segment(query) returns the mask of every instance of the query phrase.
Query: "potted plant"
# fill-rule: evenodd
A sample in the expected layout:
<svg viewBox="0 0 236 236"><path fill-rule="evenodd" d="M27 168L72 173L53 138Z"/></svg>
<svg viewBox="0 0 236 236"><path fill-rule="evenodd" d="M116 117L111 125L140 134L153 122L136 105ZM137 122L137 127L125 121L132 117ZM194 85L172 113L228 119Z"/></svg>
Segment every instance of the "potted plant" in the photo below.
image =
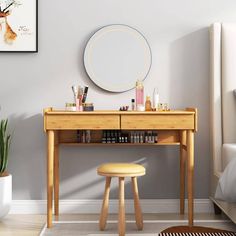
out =
<svg viewBox="0 0 236 236"><path fill-rule="evenodd" d="M5 217L3 216L7 215L10 209L12 198L12 177L7 171L7 167L8 163L10 143L11 135L7 134L8 120L1 120L0 125L0 218Z"/></svg>

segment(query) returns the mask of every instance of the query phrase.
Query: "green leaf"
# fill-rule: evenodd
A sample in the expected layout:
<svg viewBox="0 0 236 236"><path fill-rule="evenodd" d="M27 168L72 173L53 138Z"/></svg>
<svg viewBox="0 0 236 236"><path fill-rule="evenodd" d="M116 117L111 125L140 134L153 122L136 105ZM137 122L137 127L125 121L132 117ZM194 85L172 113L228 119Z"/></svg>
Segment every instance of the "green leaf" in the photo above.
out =
<svg viewBox="0 0 236 236"><path fill-rule="evenodd" d="M4 132L6 133L8 122L8 120L5 120L4 123Z"/></svg>
<svg viewBox="0 0 236 236"><path fill-rule="evenodd" d="M5 154L4 156L6 157L4 159L4 163L2 172L5 172L8 164L8 158L10 143L10 135L8 135L6 140L5 151L4 155Z"/></svg>
<svg viewBox="0 0 236 236"><path fill-rule="evenodd" d="M0 130L0 173L3 165L4 151L4 138L3 131L2 126L3 128L2 123L1 121Z"/></svg>
<svg viewBox="0 0 236 236"><path fill-rule="evenodd" d="M2 173L6 171L8 163L9 156L9 152L10 146L11 135L7 134L8 120L1 120L0 125L0 173Z"/></svg>

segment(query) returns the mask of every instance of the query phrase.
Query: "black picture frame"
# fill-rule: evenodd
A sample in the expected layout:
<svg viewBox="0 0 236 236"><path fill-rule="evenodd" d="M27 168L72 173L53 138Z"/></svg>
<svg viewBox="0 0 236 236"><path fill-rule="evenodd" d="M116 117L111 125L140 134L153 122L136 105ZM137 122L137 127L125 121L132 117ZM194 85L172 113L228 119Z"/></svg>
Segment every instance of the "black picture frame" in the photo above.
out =
<svg viewBox="0 0 236 236"><path fill-rule="evenodd" d="M35 31L35 50L12 50L6 51L8 50L1 50L0 48L0 54L7 53L38 53L38 4L39 6L38 0L32 0L30 1L35 1L35 7L36 5L35 14L35 18L36 16L35 23L36 23L35 28L36 26Z"/></svg>

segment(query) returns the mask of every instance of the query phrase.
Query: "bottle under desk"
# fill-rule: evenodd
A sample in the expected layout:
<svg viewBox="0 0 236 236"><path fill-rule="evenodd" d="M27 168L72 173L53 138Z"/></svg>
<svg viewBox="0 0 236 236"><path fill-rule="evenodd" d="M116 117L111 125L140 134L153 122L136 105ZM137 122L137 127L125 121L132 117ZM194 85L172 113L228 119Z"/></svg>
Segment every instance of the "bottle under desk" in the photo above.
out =
<svg viewBox="0 0 236 236"><path fill-rule="evenodd" d="M184 214L185 186L185 175L187 171L188 217L189 226L193 226L194 212L193 213L194 205L193 183L194 171L194 134L197 130L197 109L193 108L187 108L186 110L160 111L143 112L129 111L104 111L82 112L71 112L60 110L56 110L52 108L46 108L44 111L44 130L47 134L47 222L47 228L52 227L52 213L53 195L54 197L54 212L56 216L59 215L59 145L84 146L90 146L94 145L105 146L110 145L119 146L136 145L143 146L180 145L180 214ZM78 143L77 134L77 130L91 130L95 131L110 130L130 131L141 130L155 130L158 134L158 143L102 143L98 140L88 143Z"/></svg>

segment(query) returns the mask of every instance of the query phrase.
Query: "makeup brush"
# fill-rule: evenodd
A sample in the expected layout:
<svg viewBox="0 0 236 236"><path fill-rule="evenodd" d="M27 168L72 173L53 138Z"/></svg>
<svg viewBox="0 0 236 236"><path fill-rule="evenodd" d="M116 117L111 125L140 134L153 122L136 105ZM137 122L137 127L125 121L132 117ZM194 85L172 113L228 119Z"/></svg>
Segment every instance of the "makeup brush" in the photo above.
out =
<svg viewBox="0 0 236 236"><path fill-rule="evenodd" d="M73 85L72 88L73 93L74 97L74 101L76 104L76 102L78 91L77 87Z"/></svg>
<svg viewBox="0 0 236 236"><path fill-rule="evenodd" d="M88 91L88 89L90 88L86 87L84 89L83 99L82 102L85 103L87 97Z"/></svg>
<svg viewBox="0 0 236 236"><path fill-rule="evenodd" d="M78 86L77 101L76 105L77 103L77 110L79 111L83 111L82 103L83 95L83 88L80 86Z"/></svg>
<svg viewBox="0 0 236 236"><path fill-rule="evenodd" d="M83 88L80 86L78 86L78 90L77 97L79 100L80 98L82 102L83 92Z"/></svg>

